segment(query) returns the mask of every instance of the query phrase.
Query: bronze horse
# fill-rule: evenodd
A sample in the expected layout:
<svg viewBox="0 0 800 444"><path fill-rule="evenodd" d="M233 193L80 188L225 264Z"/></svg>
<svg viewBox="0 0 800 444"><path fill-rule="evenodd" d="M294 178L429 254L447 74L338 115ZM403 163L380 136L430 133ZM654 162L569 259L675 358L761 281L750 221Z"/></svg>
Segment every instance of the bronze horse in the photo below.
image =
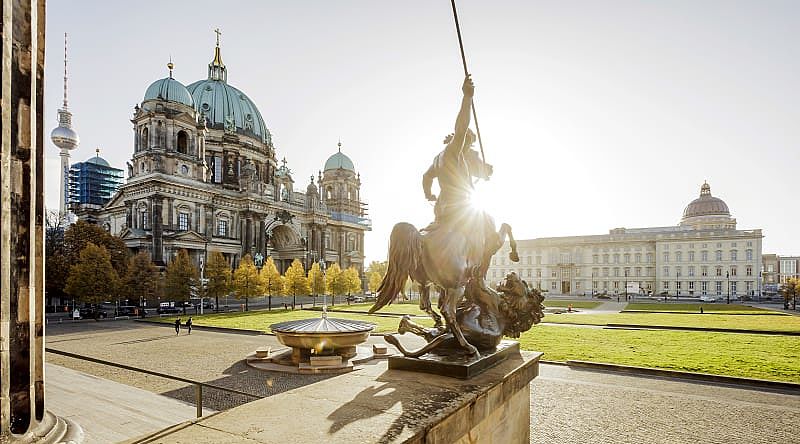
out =
<svg viewBox="0 0 800 444"><path fill-rule="evenodd" d="M461 218L462 223L455 227L438 224L428 228L422 233L409 223L399 223L394 226L390 237L389 256L387 272L378 289L378 299L369 312L373 313L393 301L400 292L409 277L421 286L420 308L429 313L436 323L436 327L441 327L441 319L431 307L430 298L430 287L434 286L440 291L439 310L444 317L446 328L470 356L478 353L478 349L465 338L456 316L456 309L464 297L466 288L470 285L482 293L495 293L486 287L484 280L491 258L503 245L507 235L510 239L511 251L509 256L515 263L519 260L510 226L503 223L499 231L495 232L492 218L482 212L470 209L470 213ZM489 304L494 304L497 299L496 294L487 300Z"/></svg>

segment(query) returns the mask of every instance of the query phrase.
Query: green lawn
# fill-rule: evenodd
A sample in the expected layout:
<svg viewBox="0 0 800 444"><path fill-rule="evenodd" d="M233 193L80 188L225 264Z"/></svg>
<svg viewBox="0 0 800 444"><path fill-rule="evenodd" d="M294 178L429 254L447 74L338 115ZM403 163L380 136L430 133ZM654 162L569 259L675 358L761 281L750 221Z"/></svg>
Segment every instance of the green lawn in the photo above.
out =
<svg viewBox="0 0 800 444"><path fill-rule="evenodd" d="M702 306L704 313L725 313L729 314L770 313L775 313L773 311L737 304L711 303L629 303L624 311L642 311L663 312L667 313L672 312L685 312L698 313Z"/></svg>
<svg viewBox="0 0 800 444"><path fill-rule="evenodd" d="M708 328L718 328L765 331L783 331L800 332L800 317L796 316L755 315L737 316L718 314L684 314L662 313L636 313L625 312L609 314L547 314L542 322L569 324L585 324L596 325L619 324Z"/></svg>
<svg viewBox="0 0 800 444"><path fill-rule="evenodd" d="M549 300L545 299L543 303L546 307L561 307L565 308L572 304L574 308L593 309L597 307L604 302L592 301L581 301L559 300Z"/></svg>
<svg viewBox="0 0 800 444"><path fill-rule="evenodd" d="M209 326L269 332L269 325L279 322L319 317L322 313L306 310L261 310L255 311L228 313L222 313L192 316L194 326ZM401 318L397 317L347 313L332 313L328 316L339 318L363 321L376 324L375 332L395 332ZM173 323L176 317L164 317L159 319L150 318L156 322ZM416 321L425 325L432 326L434 321L427 319L417 319ZM183 322L188 316L181 316Z"/></svg>
<svg viewBox="0 0 800 444"><path fill-rule="evenodd" d="M800 380L800 337L701 332L616 330L554 326L536 326L519 338L523 349L545 352L543 359L556 361L581 360L733 376L796 382Z"/></svg>

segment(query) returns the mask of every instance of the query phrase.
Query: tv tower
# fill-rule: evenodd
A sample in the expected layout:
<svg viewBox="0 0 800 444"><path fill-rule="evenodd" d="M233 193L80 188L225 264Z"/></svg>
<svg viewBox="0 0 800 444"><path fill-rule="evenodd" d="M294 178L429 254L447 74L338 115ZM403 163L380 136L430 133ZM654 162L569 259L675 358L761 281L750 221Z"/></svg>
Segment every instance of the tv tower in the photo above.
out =
<svg viewBox="0 0 800 444"><path fill-rule="evenodd" d="M80 142L77 132L72 129L72 113L68 110L67 89L67 35L65 32L64 67L63 105L58 111L58 125L51 133L51 139L55 146L60 147L61 168L60 179L60 193L59 216L64 217L67 213L67 206L69 189L68 184L69 179L70 157L70 151L76 149Z"/></svg>

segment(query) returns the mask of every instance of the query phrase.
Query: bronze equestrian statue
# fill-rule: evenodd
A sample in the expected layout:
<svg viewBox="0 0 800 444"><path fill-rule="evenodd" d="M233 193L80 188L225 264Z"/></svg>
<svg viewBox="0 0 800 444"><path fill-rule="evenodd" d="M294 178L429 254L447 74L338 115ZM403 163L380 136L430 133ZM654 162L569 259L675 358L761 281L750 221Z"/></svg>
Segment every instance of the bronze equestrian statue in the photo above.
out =
<svg viewBox="0 0 800 444"><path fill-rule="evenodd" d="M457 311L467 291L467 300L483 302L482 314L497 313L500 296L485 285L485 276L492 256L502 247L507 235L510 239L510 259L515 262L519 260L510 226L504 224L496 232L493 219L482 210L474 208L470 203L474 177L488 179L492 172L492 167L482 161L472 146L475 141L474 133L468 128L474 87L472 80L467 75L462 86L463 97L453 133L445 139L446 148L437 155L423 177L423 190L427 199L436 202L434 210L435 221L421 231L407 223L398 223L393 229L390 239L388 269L377 291L378 297L370 312L375 312L395 299L409 277L421 286L420 307L431 315L435 322L435 328L446 330L469 355L478 354L478 349L465 338ZM439 309L446 323L442 328L441 319L430 305L430 290L434 285L439 292ZM438 179L440 192L438 197L431 193L431 186L434 178Z"/></svg>

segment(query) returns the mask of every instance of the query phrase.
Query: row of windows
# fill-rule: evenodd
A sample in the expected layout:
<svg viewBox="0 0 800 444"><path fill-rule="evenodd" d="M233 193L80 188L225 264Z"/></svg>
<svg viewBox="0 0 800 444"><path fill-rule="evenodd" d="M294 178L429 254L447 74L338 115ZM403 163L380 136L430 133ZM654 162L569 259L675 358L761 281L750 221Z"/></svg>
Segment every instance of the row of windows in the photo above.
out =
<svg viewBox="0 0 800 444"><path fill-rule="evenodd" d="M644 255L640 253L630 254L625 254L615 254L611 255L607 254L600 255L596 254L592 256L592 263L597 264L619 264L642 263L643 256L646 264L653 262L653 257L651 252ZM499 260L497 256L492 259L492 265L509 265L510 263L504 255L500 255ZM739 252L736 250L731 250L728 255L728 261L739 261ZM696 253L690 250L686 256L687 262L694 262L696 259ZM704 262L709 261L709 251L700 251L700 260ZM674 254L674 262L684 262L684 256L681 251ZM749 249L745 251L745 260L749 261L753 261L753 250ZM723 261L723 251L719 250L715 252L715 261ZM663 262L668 263L672 257L669 252L663 252ZM529 256L523 259L522 264L532 265L532 258ZM541 256L536 256L535 261L536 266L542 264ZM567 263L571 262L570 258L565 258L561 257L559 263Z"/></svg>
<svg viewBox="0 0 800 444"><path fill-rule="evenodd" d="M726 276L737 276L738 272L738 266L730 266L727 272L725 272ZM714 275L719 277L723 276L723 266L716 266L714 269ZM753 268L750 264L745 267L745 272L746 276L753 276ZM700 266L700 276L708 276L708 266ZM687 274L691 277L695 276L695 267L690 265L687 269ZM662 276L669 276L671 271L669 266L664 266L662 270ZM676 266L674 270L675 275L682 276L682 267Z"/></svg>
<svg viewBox="0 0 800 444"><path fill-rule="evenodd" d="M738 248L738 242L730 242L730 248ZM682 248L682 244L673 244L675 250L679 250ZM717 248L723 248L723 242L717 242L715 246ZM670 244L663 244L663 250L670 250ZM753 247L753 241L747 241L746 244L747 247ZM700 248L708 248L708 243L702 243ZM687 246L691 249L695 248L695 244L693 242Z"/></svg>
<svg viewBox="0 0 800 444"><path fill-rule="evenodd" d="M738 250L730 250L728 255L729 261L735 261L739 260ZM753 249L749 249L745 251L745 260L749 261L753 260ZM716 261L723 261L723 250L715 250L715 257ZM683 262L683 253L679 251L674 253L675 262ZM704 249L701 253L701 261L708 261L709 252ZM695 261L695 251L689 251L687 255L689 263ZM670 262L670 252L663 252L663 262Z"/></svg>
<svg viewBox="0 0 800 444"><path fill-rule="evenodd" d="M693 293L699 289L701 295L707 295L710 287L708 281L703 281L675 282L674 287L670 281L664 281L662 288L665 291L675 291L679 293L684 290ZM624 282L616 281L611 282L605 281L593 281L591 289L595 291L606 290L613 290L617 292L626 287ZM735 281L731 281L727 290L731 296L736 296L740 288L740 282ZM717 281L713 283L716 295L723 295L724 286L722 281ZM752 294L754 290L754 282L750 281L745 281L745 290L747 294ZM639 288L648 291L652 290L652 283L648 282L639 282ZM551 281L549 286L551 290L558 290L562 281ZM579 280L573 283L575 291L581 291L583 285ZM537 281L530 283L536 288L543 289L542 281ZM543 287L547 287L546 281Z"/></svg>

